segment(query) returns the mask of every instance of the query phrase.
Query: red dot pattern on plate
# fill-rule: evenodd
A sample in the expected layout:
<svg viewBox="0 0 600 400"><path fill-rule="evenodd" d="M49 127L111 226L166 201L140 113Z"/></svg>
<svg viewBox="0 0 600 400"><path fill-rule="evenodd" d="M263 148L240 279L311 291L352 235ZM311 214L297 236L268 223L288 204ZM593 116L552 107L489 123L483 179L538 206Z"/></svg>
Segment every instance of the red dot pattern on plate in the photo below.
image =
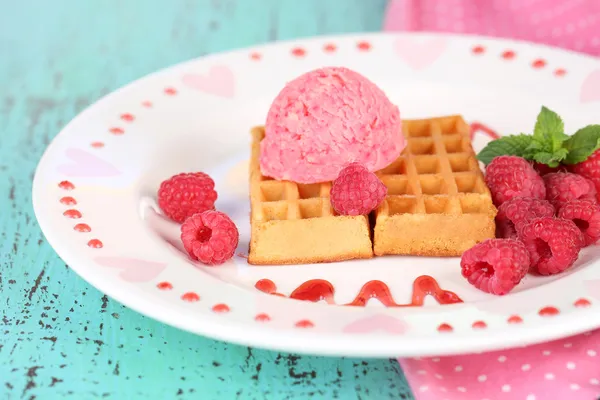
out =
<svg viewBox="0 0 600 400"><path fill-rule="evenodd" d="M309 320L301 320L295 323L295 325L296 327L301 328L310 328L314 327L314 323L313 323Z"/></svg>
<svg viewBox="0 0 600 400"><path fill-rule="evenodd" d="M255 321L260 322L267 322L271 320L270 316L264 313L260 313L255 316Z"/></svg>
<svg viewBox="0 0 600 400"><path fill-rule="evenodd" d="M516 315L513 315L508 318L507 322L511 324L518 324L523 322L523 320L520 316Z"/></svg>
<svg viewBox="0 0 600 400"><path fill-rule="evenodd" d="M218 313L226 313L230 311L230 309L228 305L221 303L219 304L217 304L212 307L212 311Z"/></svg>
<svg viewBox="0 0 600 400"><path fill-rule="evenodd" d="M64 211L63 214L66 217L74 219L78 219L82 217L82 216L81 212L75 209L71 209Z"/></svg>
<svg viewBox="0 0 600 400"><path fill-rule="evenodd" d="M335 44L331 43L327 44L326 44L323 49L326 52L331 53L336 51L337 50L337 46Z"/></svg>
<svg viewBox="0 0 600 400"><path fill-rule="evenodd" d="M92 248L97 248L95 249L103 248L103 242L98 239L92 239L88 241L88 246Z"/></svg>
<svg viewBox="0 0 600 400"><path fill-rule="evenodd" d="M87 224L83 223L81 223L74 226L74 230L80 232L89 232L91 231L91 227Z"/></svg>
<svg viewBox="0 0 600 400"><path fill-rule="evenodd" d="M74 198L69 196L65 196L60 199L60 203L64 204L65 205L76 205L77 203L77 202Z"/></svg>
<svg viewBox="0 0 600 400"><path fill-rule="evenodd" d="M370 43L365 41L362 41L357 43L357 48L361 51L368 51L371 49L371 45Z"/></svg>
<svg viewBox="0 0 600 400"><path fill-rule="evenodd" d="M59 188L63 189L64 190L71 190L75 189L75 188L74 184L69 181L65 181L62 181L58 184Z"/></svg>
<svg viewBox="0 0 600 400"><path fill-rule="evenodd" d="M538 314L541 316L554 316L558 314L559 314L560 311L555 307L551 306L547 306L539 310Z"/></svg>
<svg viewBox="0 0 600 400"><path fill-rule="evenodd" d="M472 324L472 328L477 329L483 329L487 328L487 324L483 321L477 321Z"/></svg>
<svg viewBox="0 0 600 400"><path fill-rule="evenodd" d="M182 300L190 302L195 302L200 300L200 296L197 294L193 292L188 292L184 294L181 296Z"/></svg>
<svg viewBox="0 0 600 400"><path fill-rule="evenodd" d="M550 306L539 309L539 316L552 316L560 313L557 308ZM190 302L200 301L200 296L193 292L187 292L181 296L182 300ZM226 304L220 303L212 307L212 311L220 313L229 312L230 308ZM315 324L308 320L299 320L294 326L301 328L313 328ZM77 210L72 209L64 211L63 215L72 218L82 218L81 213ZM371 44L365 41L357 42L357 49L361 51L367 51L371 49ZM75 225L74 230L81 232L91 232L91 227L84 223ZM98 239L92 239L87 243L90 248L103 248L103 243ZM582 298L573 303L575 307L587 307L591 305L589 300ZM60 199L61 204L72 205L78 204L73 197L66 196ZM442 323L437 328L439 332L453 332L453 327L446 323ZM266 322L271 320L270 316L264 313L255 315L255 320L259 322ZM58 184L61 189L72 190L76 187L69 181L63 181ZM511 324L523 323L523 319L516 314L508 318L507 322ZM535 59L531 65L535 68L542 68L546 66L546 61L542 59ZM168 282L159 282L156 287L161 290L172 290L173 286ZM292 54L297 57L302 57L307 54L303 48L297 47L292 50ZM509 60L515 58L515 51L507 50L502 53L502 58ZM126 112L119 117L124 121L131 122L135 120L135 116ZM483 321L477 321L472 324L473 329L484 329L488 325ZM335 52L337 48L336 44L330 43L323 47L324 52ZM479 55L485 53L485 48L479 45L472 48L472 52ZM119 135L124 134L124 129L117 127L108 129L112 134ZM165 95L177 95L177 89L169 87L164 89ZM559 68L554 71L555 76L563 76L567 73L565 69ZM262 54L255 52L250 54L251 60L261 60ZM92 142L91 147L100 148L104 147L104 142ZM142 106L150 108L154 105L149 101L142 101Z"/></svg>
<svg viewBox="0 0 600 400"><path fill-rule="evenodd" d="M575 300L574 306L577 307L589 307L591 304L592 303L588 300L584 298L581 298L576 301Z"/></svg>
<svg viewBox="0 0 600 400"><path fill-rule="evenodd" d="M472 52L475 54L483 54L485 52L485 48L482 46L478 45L478 46L473 47Z"/></svg>
<svg viewBox="0 0 600 400"><path fill-rule="evenodd" d="M511 60L515 58L515 52L511 50L507 50L502 53L502 58L509 60Z"/></svg>
<svg viewBox="0 0 600 400"><path fill-rule="evenodd" d="M273 294L276 292L277 288L274 282L268 279L261 279L255 283L255 288L262 292L269 294Z"/></svg>
<svg viewBox="0 0 600 400"><path fill-rule="evenodd" d="M292 50L292 54L297 57L301 57L305 56L306 52L303 48L298 47L293 49Z"/></svg>
<svg viewBox="0 0 600 400"><path fill-rule="evenodd" d="M541 69L547 66L547 61L541 58L537 58L531 62L531 66L536 69ZM512 60L516 58L516 52L512 50L507 49L501 53L501 57L506 60ZM471 48L472 53L476 55L480 55L486 52L485 46L480 45L476 45ZM563 68L558 68L554 70L554 76L561 77L566 75L567 71Z"/></svg>
<svg viewBox="0 0 600 400"><path fill-rule="evenodd" d="M161 290L171 290L173 289L173 285L171 283L164 281L157 284L157 288Z"/></svg>

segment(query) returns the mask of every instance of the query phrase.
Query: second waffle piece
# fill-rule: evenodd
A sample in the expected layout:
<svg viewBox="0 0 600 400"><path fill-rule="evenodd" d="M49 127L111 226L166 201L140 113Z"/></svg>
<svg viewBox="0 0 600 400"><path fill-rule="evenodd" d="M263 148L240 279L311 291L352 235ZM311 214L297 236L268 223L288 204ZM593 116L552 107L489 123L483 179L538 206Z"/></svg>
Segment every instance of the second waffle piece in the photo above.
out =
<svg viewBox="0 0 600 400"><path fill-rule="evenodd" d="M407 145L401 156L389 166L377 173L388 189L388 196L377 210L374 232L374 254L379 255L391 254L433 256L459 256L474 245L495 235L495 218L496 211L471 144L469 126L459 115L428 119L403 121L403 132L407 140Z"/></svg>

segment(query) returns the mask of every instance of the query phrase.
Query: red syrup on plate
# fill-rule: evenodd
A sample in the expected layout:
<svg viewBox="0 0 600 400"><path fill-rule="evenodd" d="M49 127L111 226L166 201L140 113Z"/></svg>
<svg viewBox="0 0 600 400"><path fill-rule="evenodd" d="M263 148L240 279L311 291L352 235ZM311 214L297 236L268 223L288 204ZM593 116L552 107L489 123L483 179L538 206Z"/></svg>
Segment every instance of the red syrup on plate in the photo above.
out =
<svg viewBox="0 0 600 400"><path fill-rule="evenodd" d="M357 295L352 302L342 305L349 306L360 306L364 307L370 299L378 299L385 307L407 307L422 306L426 296L430 295L440 304L449 304L462 303L462 301L455 293L440 288L436 280L430 276L424 275L415 279L413 283L413 290L411 302L406 304L396 303L387 284L379 280L373 280L364 284ZM314 279L305 282L298 286L288 297L292 299L316 302L323 300L329 304L336 304L334 300L335 288L329 281L321 279ZM285 297L285 295L277 292L276 284L272 281L268 279L261 279L255 283L255 288L265 293Z"/></svg>
<svg viewBox="0 0 600 400"><path fill-rule="evenodd" d="M487 135L490 139L494 140L500 138L500 135L492 129L484 124L477 122L473 122L470 126L470 136L471 140L473 140L476 133L480 131Z"/></svg>

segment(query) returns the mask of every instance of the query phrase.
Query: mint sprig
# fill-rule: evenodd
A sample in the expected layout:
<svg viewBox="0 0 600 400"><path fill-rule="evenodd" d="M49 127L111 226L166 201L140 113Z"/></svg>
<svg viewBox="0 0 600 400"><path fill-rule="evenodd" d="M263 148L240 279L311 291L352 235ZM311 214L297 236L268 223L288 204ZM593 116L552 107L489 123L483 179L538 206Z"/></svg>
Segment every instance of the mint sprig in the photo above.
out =
<svg viewBox="0 0 600 400"><path fill-rule="evenodd" d="M491 162L493 158L499 155L516 155L521 156L530 145L532 141L532 136L524 134L517 135L505 136L490 142L478 155L478 159L487 165Z"/></svg>
<svg viewBox="0 0 600 400"><path fill-rule="evenodd" d="M526 150L524 155L537 162L548 165L555 168L566 156L568 152L563 149L563 143L570 137L564 133L564 124L560 116L543 105L535 125L531 143Z"/></svg>
<svg viewBox="0 0 600 400"><path fill-rule="evenodd" d="M565 142L565 147L568 152L567 156L563 162L567 164L575 164L584 161L596 150L600 147L600 125L589 125L579 130Z"/></svg>
<svg viewBox="0 0 600 400"><path fill-rule="evenodd" d="M553 167L557 167L560 163L571 164L582 162L600 147L600 125L589 125L579 130L572 136L565 134L563 121L558 114L543 105L534 126L533 135L524 134L505 136L490 142L478 155L478 159L487 165L495 157L503 155L514 155Z"/></svg>

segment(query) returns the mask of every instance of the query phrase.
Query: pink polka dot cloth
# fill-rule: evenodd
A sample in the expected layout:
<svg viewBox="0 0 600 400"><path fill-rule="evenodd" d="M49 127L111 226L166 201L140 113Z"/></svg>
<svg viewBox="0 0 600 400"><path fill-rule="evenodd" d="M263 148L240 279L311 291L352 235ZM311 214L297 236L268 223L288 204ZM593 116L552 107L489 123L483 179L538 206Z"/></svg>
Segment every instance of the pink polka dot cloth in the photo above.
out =
<svg viewBox="0 0 600 400"><path fill-rule="evenodd" d="M416 400L593 400L600 398L600 329L573 337L527 347L486 353L436 358L415 358L399 360Z"/></svg>
<svg viewBox="0 0 600 400"><path fill-rule="evenodd" d="M565 48L594 55L600 55L600 0L390 0L384 24L384 31L422 31L476 34L526 40Z"/></svg>
<svg viewBox="0 0 600 400"><path fill-rule="evenodd" d="M436 358L412 359L399 360L416 400L552 400L556 399L585 400L600 399L600 330L548 343L496 352ZM421 31L477 34L526 40L561 47L600 56L600 0L390 0L384 24L384 31Z"/></svg>

